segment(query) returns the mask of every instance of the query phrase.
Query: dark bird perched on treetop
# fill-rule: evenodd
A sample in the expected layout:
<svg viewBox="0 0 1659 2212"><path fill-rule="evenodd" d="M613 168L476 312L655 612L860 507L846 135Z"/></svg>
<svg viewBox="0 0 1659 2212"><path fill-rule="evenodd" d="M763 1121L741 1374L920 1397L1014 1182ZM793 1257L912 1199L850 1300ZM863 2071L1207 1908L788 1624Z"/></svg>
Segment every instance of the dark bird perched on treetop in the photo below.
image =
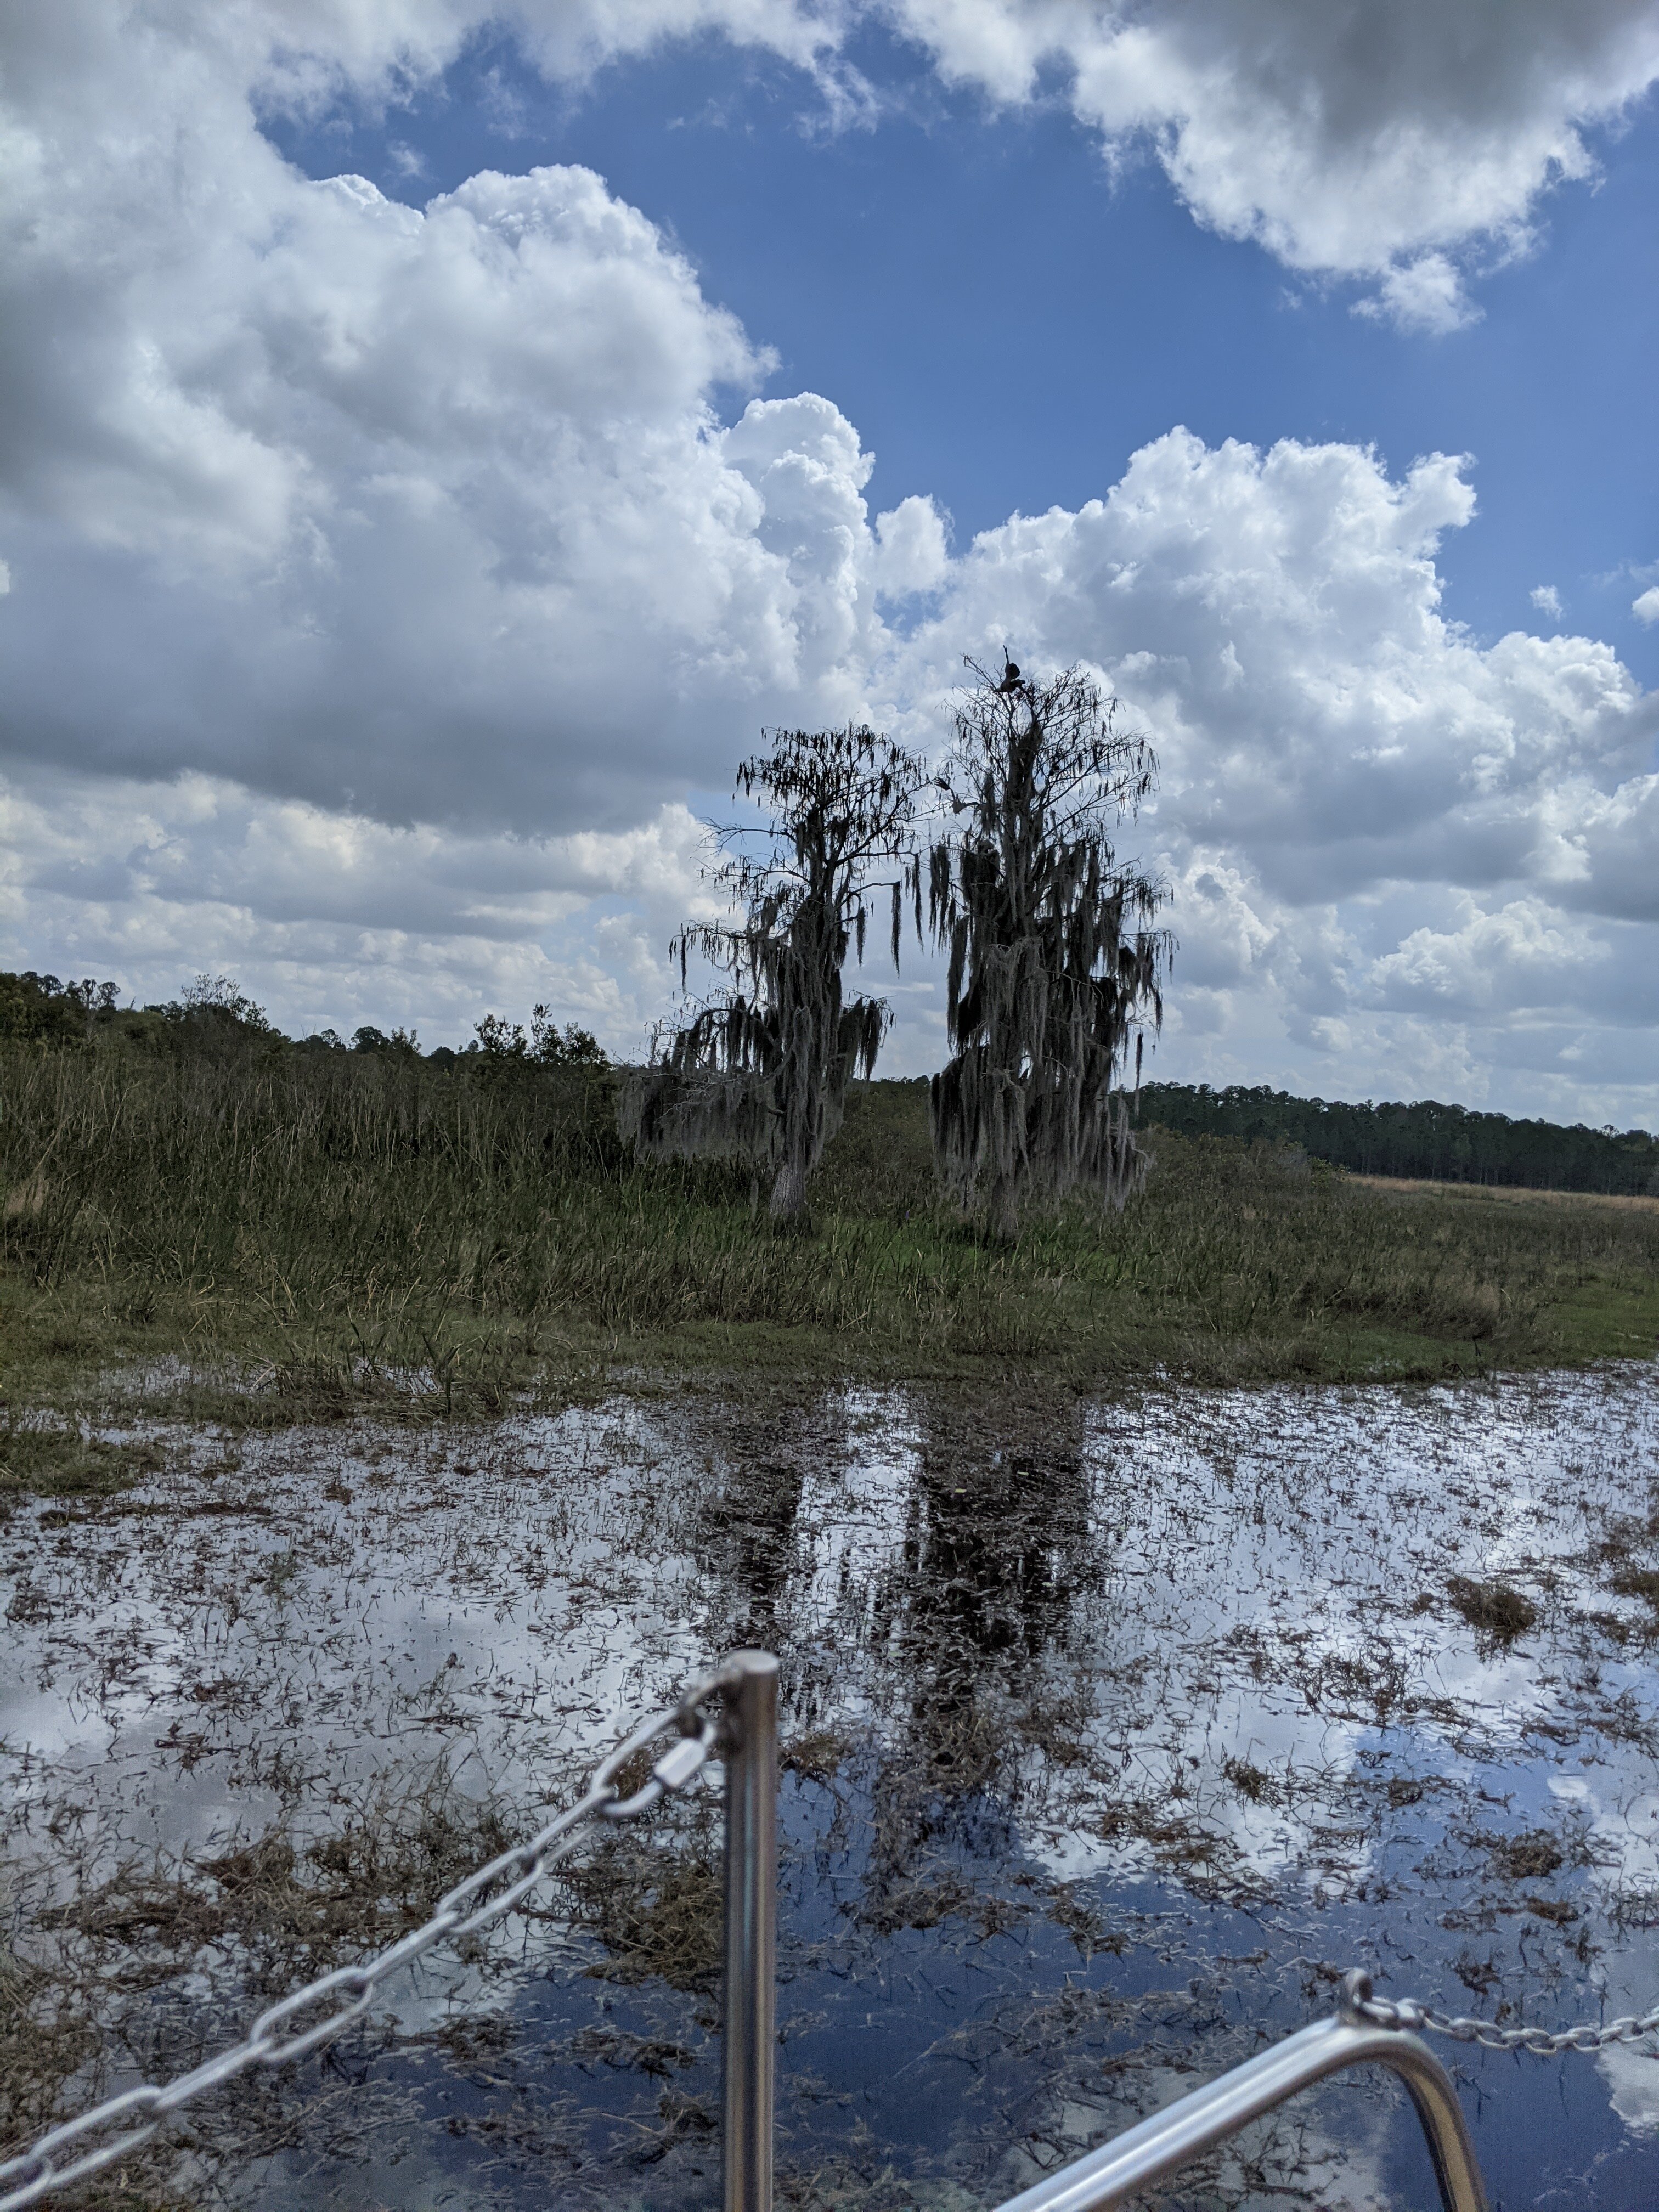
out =
<svg viewBox="0 0 1659 2212"><path fill-rule="evenodd" d="M997 687L1000 691L1006 692L1016 689L1019 684L1021 673L1019 665L1009 658L1005 648L1005 667L1000 683Z"/></svg>

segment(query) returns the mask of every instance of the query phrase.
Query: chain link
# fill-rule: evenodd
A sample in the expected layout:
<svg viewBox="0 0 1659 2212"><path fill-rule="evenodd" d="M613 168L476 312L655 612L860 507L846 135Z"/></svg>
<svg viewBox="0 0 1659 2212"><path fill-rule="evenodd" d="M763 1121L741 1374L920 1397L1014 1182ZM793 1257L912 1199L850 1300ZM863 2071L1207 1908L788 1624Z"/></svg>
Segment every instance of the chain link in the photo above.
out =
<svg viewBox="0 0 1659 2212"><path fill-rule="evenodd" d="M27 2153L0 2163L0 2212L17 2212L128 2157L149 2141L171 2115L248 2070L283 2068L332 2040L368 2012L381 1984L438 1944L474 1935L507 1914L597 1826L641 1817L692 1780L720 1748L720 1723L702 1710L708 1698L732 1684L736 1674L724 1668L688 1686L676 1704L643 1718L599 1764L583 1795L532 1837L478 1869L443 1896L427 1922L365 1963L333 1970L263 2012L243 2042L164 2086L145 2084L128 2090L50 2130ZM1540 2056L1597 2051L1659 2033L1659 2010L1553 2033L1534 2027L1504 2027L1474 2017L1448 2014L1415 2000L1377 1998L1369 1972L1354 1968L1342 1978L1341 2017L1393 2030L1431 2033L1504 2052L1523 2050ZM624 1799L615 1778L629 1759L672 1728L680 1739L657 1759L644 1785ZM66 2164L58 2163L61 2154L100 2136ZM307 2022L303 2016L320 2006L323 2016Z"/></svg>
<svg viewBox="0 0 1659 2212"><path fill-rule="evenodd" d="M636 1819L689 1784L720 1748L720 1722L702 1710L708 1698L737 1681L735 1672L723 1668L686 1686L677 1703L641 1720L597 1767L583 1796L532 1836L479 1869L442 1896L428 1921L371 1960L325 1974L263 2012L243 2042L164 2086L145 2084L123 2093L50 2130L27 2153L0 2163L0 2212L17 2212L126 2158L151 2139L167 2117L252 2069L284 2068L337 2037L368 2012L381 1984L438 1944L476 1934L511 1911L544 1875L601 1824ZM630 1758L672 1728L680 1739L657 1759L644 1785L624 1799L615 1778ZM66 2164L60 2156L97 2137Z"/></svg>
<svg viewBox="0 0 1659 2212"><path fill-rule="evenodd" d="M1525 2051L1540 2056L1556 2056L1569 2051L1595 2052L1614 2045L1635 2042L1659 2030L1659 2007L1641 2016L1622 2016L1599 2026L1583 2023L1554 2033L1537 2027L1505 2027L1472 2017L1448 2014L1414 2000L1391 2001L1373 1996L1370 1973L1357 1968L1343 1977L1342 2016L1387 2028L1419 2033L1431 2032L1455 2040L1501 2051Z"/></svg>

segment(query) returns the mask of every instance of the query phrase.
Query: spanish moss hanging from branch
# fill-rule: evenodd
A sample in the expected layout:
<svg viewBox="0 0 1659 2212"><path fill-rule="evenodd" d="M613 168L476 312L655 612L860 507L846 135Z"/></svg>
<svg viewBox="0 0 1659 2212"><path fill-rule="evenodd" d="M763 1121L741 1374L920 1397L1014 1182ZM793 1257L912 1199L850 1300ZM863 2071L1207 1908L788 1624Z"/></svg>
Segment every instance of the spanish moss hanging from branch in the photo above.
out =
<svg viewBox="0 0 1659 2212"><path fill-rule="evenodd" d="M889 901L892 957L897 963L902 880L915 793L925 777L920 761L869 727L850 725L845 730L769 732L773 750L740 765L738 793L759 803L770 819L756 830L728 825L717 832L724 856L714 875L744 911L741 922L687 924L670 947L685 990L693 959L706 961L728 978L727 986L691 1014L623 1091L620 1109L623 1134L649 1157L735 1157L772 1176L771 1217L793 1221L803 1213L807 1180L841 1121L847 1086L855 1073L871 1074L890 1016L879 998L843 999L842 972L850 952L862 961L871 911L884 891Z"/></svg>
<svg viewBox="0 0 1659 2212"><path fill-rule="evenodd" d="M1162 983L1174 945L1168 933L1149 926L1168 894L1155 879L1117 861L1110 836L1155 787L1156 760L1143 738L1117 727L1115 705L1077 668L1038 684L1008 660L996 674L969 661L975 682L963 693L950 759L939 783L954 817L927 854L928 930L947 955L947 1030L954 1055L930 1085L934 1158L947 1187L965 1207L985 1202L994 1235L1011 1239L1029 1202L1054 1203L1081 1185L1120 1206L1145 1171L1119 1091L1133 1036L1138 1077L1145 1029L1162 1021ZM921 927L921 866L915 878L917 926Z"/></svg>

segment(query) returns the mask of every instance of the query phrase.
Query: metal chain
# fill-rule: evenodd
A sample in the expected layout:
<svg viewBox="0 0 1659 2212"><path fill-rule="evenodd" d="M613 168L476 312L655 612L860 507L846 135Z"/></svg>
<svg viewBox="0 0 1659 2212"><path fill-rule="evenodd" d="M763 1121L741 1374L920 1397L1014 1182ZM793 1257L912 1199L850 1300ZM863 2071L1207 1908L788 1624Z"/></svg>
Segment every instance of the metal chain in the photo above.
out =
<svg viewBox="0 0 1659 2212"><path fill-rule="evenodd" d="M719 1748L719 1722L700 1709L710 1697L736 1682L735 1673L723 1669L689 1685L675 1705L643 1718L599 1765L581 1797L527 1840L500 1855L447 1892L424 1924L364 1963L328 1972L264 2011L243 2042L166 2085L137 2086L51 2130L27 2153L0 2163L0 2212L16 2212L132 2154L180 2109L250 2069L283 2068L333 2039L367 2013L381 1983L442 1942L474 1935L510 1911L599 1824L634 1819L651 1810L665 1795L684 1790ZM642 1788L622 1799L615 1777L630 1757L672 1728L681 1739L658 1759ZM60 2166L59 2154L112 2130L120 2130ZM330 2008L320 2019L294 2026L319 2004Z"/></svg>
<svg viewBox="0 0 1659 2212"><path fill-rule="evenodd" d="M1412 1999L1391 2001L1373 1996L1370 1974L1356 1968L1343 1977L1342 2016L1387 2028L1420 2033L1431 2032L1455 2040L1502 2051L1522 2050L1541 2056L1555 2056L1569 2051L1595 2052L1613 2045L1634 2042L1659 2031L1659 2006L1643 2016L1622 2016L1598 2027L1584 2023L1555 2033L1536 2027L1504 2027L1468 2016L1450 2015Z"/></svg>

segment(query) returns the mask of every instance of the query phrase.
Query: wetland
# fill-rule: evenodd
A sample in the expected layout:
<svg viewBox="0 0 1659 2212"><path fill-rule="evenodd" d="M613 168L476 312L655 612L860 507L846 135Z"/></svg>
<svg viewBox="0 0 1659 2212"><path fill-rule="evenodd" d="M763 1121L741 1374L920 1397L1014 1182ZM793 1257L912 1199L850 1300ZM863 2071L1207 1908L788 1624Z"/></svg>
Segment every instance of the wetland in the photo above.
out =
<svg viewBox="0 0 1659 2212"><path fill-rule="evenodd" d="M0 2063L17 2135L106 2091L195 2063L300 1980L397 1937L461 1874L548 1816L620 1729L723 1648L758 1642L784 1662L779 2191L794 2205L985 2206L1330 2006L1340 1972L1487 2019L1558 2027L1659 2001L1658 1402L1647 1363L1434 1384L1164 1387L1101 1396L1042 1382L781 1385L683 1380L486 1421L356 1417L259 1428L134 1417L128 1486L114 1494L14 1497L0 1542L7 1625L0 1700L7 1790ZM424 1960L340 2044L276 2076L230 2087L86 2202L137 2207L709 2206L718 2197L718 1799L708 1790L574 1863L486 1940ZM1645 2046L1547 2061L1442 2046L1462 2086L1495 2203L1615 2207L1646 2196L1659 2148L1659 2070ZM1414 2121L1385 2084L1360 2076L1299 2101L1182 2183L1182 2205L1404 2205L1431 2185Z"/></svg>
<svg viewBox="0 0 1659 2212"><path fill-rule="evenodd" d="M1659 1333L1659 1212L1638 1200L1513 1203L1480 1193L1376 1188L1285 1146L1146 1131L1152 1171L1120 1212L1083 1199L1028 1220L1014 1244L990 1242L939 1190L923 1083L860 1084L812 1186L803 1231L769 1232L756 1179L734 1162L640 1162L618 1139L616 1072L308 1052L241 1042L146 1053L114 1033L96 1050L0 1043L0 1493L117 1486L127 1471L112 1437L142 1415L251 1427L379 1412L398 1420L592 1399L629 1377L670 1374L979 1386L1030 1376L1108 1393L1132 1383L1433 1379L1653 1354Z"/></svg>
<svg viewBox="0 0 1659 2212"><path fill-rule="evenodd" d="M613 1078L248 1044L183 1048L112 1033L97 1048L0 1046L0 2156L103 2094L193 2066L297 1985L398 1940L460 1877L550 1817L634 1717L739 1643L779 1652L785 1714L778 2187L785 2204L968 2212L1003 2197L1330 2006L1341 1972L1487 2020L1558 2027L1658 2002L1659 1213L1641 1203L1370 1186L1284 1147L1150 1132L1154 1171L1119 1213L1074 1204L994 1245L939 1197L919 1085L858 1086L794 1233L769 1231L748 1177L723 1163L641 1164L617 1143ZM76 2199L95 2211L706 2208L719 2196L718 1793L706 1787L573 1858L488 1936L433 1952L329 2051L226 2089ZM1497 2203L1613 2208L1647 2194L1659 2148L1659 2081L1643 2046L1552 2061L1450 2051ZM1430 2186L1415 2124L1385 2084L1358 2078L1302 2100L1182 2183L1183 2206L1404 2205Z"/></svg>

